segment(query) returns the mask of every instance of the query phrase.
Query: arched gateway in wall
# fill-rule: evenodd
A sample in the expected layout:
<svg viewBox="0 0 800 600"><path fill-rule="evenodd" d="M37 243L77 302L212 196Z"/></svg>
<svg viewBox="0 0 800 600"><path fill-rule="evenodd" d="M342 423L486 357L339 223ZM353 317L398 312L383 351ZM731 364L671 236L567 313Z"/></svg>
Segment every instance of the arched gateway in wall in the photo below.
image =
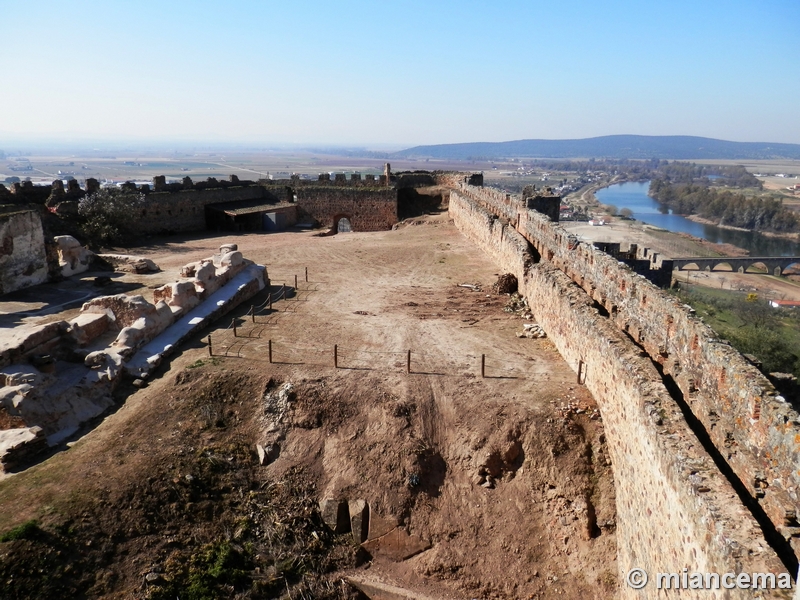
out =
<svg viewBox="0 0 800 600"><path fill-rule="evenodd" d="M352 216L348 214L343 213L334 216L333 220L332 233L339 233L352 232L353 230Z"/></svg>
<svg viewBox="0 0 800 600"><path fill-rule="evenodd" d="M354 231L352 216L348 213L338 213L332 219L332 225L328 230L320 235L327 236L335 235L339 233L351 232Z"/></svg>

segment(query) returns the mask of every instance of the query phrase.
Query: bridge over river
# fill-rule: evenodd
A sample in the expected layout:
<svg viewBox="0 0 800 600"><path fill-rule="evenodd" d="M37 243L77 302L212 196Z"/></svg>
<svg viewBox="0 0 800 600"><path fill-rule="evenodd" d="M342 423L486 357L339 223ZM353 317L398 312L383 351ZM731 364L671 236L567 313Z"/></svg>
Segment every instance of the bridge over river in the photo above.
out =
<svg viewBox="0 0 800 600"><path fill-rule="evenodd" d="M727 265L733 271L744 273L749 267L757 267L764 268L775 276L779 276L791 266L800 267L800 257L795 256L787 257L756 257L749 256L745 257L682 257L672 259L673 269L684 270L690 265L695 265L697 270L713 271L722 266Z"/></svg>

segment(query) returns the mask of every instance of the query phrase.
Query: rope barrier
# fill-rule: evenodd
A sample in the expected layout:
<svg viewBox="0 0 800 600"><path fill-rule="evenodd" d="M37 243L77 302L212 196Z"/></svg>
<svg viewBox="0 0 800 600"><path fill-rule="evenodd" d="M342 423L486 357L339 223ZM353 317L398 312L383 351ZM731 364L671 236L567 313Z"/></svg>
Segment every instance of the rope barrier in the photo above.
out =
<svg viewBox="0 0 800 600"><path fill-rule="evenodd" d="M486 355L437 356L417 351L412 351L412 361L418 373L422 369L445 368L463 371L472 371L481 367L481 359L483 359L483 374L487 371L520 375L528 373L534 362L534 358L497 358ZM274 345L280 348L282 356L296 356L298 352L324 356L329 355L333 358L335 351L337 363L348 362L369 363L369 356L403 357L407 355L408 350L385 351L373 350L337 345L335 349L297 345L290 340L270 340ZM226 356L235 351L238 357L249 342L260 339L266 327L275 324L280 313L276 313L268 322L256 324L248 331L239 330L238 337L228 345L222 344L218 347L224 348ZM235 325L233 321L226 329L217 332L217 334L230 330ZM467 361L458 360L467 357Z"/></svg>
<svg viewBox="0 0 800 600"><path fill-rule="evenodd" d="M362 350L354 348L348 347L338 346L339 350L343 350L345 351L361 353L370 354L399 354L403 355L407 352L403 351L378 351Z"/></svg>
<svg viewBox="0 0 800 600"><path fill-rule="evenodd" d="M402 368L401 357L406 357L406 372L422 374L437 371L456 371L449 374L473 374L477 372L483 377L491 377L494 373L517 375L527 375L535 362L535 358L517 357L494 358L485 354L470 354L455 356L434 355L414 350L376 350L336 345L329 348L321 348L295 345L292 341L286 341L269 339L270 362L283 362L273 359L273 354L279 354L286 361L296 361L302 358L298 354L312 354L316 362L321 355L331 359L308 364L327 365L346 369L354 363L362 365L371 363L370 357L386 356L389 360L385 362L379 360L372 363L381 368L391 367ZM241 358L243 353L253 341L261 339L264 332L269 326L277 326L281 312L297 312L297 302L286 302L283 311L272 309L272 303L289 298L288 293L293 290L294 299L298 300L301 293L319 291L319 283L310 283L305 290L281 284L277 292L270 292L261 304L251 306L249 314L254 325L246 331L237 325L239 318L233 317L227 328L213 332L217 336L233 329L235 338L221 344L216 336L214 347L224 350L224 356L235 356ZM255 322L255 314L268 315L266 322ZM213 351L209 339L209 354Z"/></svg>

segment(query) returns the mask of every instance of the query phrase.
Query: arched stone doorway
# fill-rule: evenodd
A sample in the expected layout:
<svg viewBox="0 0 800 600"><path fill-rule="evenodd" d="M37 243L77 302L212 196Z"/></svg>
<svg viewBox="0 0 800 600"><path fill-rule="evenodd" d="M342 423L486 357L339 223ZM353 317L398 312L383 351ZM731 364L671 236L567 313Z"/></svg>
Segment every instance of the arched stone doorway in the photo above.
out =
<svg viewBox="0 0 800 600"><path fill-rule="evenodd" d="M341 233L352 232L352 225L350 221L347 217L343 217L338 221L337 228L337 233Z"/></svg>
<svg viewBox="0 0 800 600"><path fill-rule="evenodd" d="M333 234L340 233L353 232L352 221L352 216L348 214L339 214L334 216L333 221L333 225L331 230Z"/></svg>

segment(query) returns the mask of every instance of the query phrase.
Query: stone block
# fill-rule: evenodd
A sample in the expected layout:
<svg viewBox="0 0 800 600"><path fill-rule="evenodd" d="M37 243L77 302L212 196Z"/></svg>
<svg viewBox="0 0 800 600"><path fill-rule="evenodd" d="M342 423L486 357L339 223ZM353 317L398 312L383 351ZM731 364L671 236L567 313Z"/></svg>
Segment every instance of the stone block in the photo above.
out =
<svg viewBox="0 0 800 600"><path fill-rule="evenodd" d="M41 427L35 426L26 428L13 429L0 431L0 466L7 471L30 459L47 448L47 443Z"/></svg>
<svg viewBox="0 0 800 600"><path fill-rule="evenodd" d="M280 447L278 443L272 443L265 446L257 443L256 447L259 463L261 465L267 465L275 461L280 456Z"/></svg>
<svg viewBox="0 0 800 600"><path fill-rule="evenodd" d="M117 271L130 272L139 274L160 272L160 269L152 260L142 256L138 256L117 254L101 254L97 256L111 264Z"/></svg>
<svg viewBox="0 0 800 600"><path fill-rule="evenodd" d="M28 355L36 353L48 353L56 345L60 343L61 337L68 329L68 324L62 320L43 325L30 327L18 327L0 336L0 366L26 361Z"/></svg>
<svg viewBox="0 0 800 600"><path fill-rule="evenodd" d="M216 272L216 268L212 261L203 261L201 265L197 268L195 272L195 276L196 280L202 284L206 284L212 280L215 276Z"/></svg>
<svg viewBox="0 0 800 600"><path fill-rule="evenodd" d="M220 262L221 266L226 267L233 267L238 266L242 264L244 259L242 253L238 251L232 251L221 255Z"/></svg>
<svg viewBox="0 0 800 600"><path fill-rule="evenodd" d="M104 333L109 329L110 321L107 314L103 313L83 313L69 322L69 328L68 332L79 347L84 347Z"/></svg>
<svg viewBox="0 0 800 600"><path fill-rule="evenodd" d="M320 510L323 520L332 531L337 534L346 533L350 528L349 514L347 502L343 500L339 500L331 498L325 498L320 503Z"/></svg>
<svg viewBox="0 0 800 600"><path fill-rule="evenodd" d="M369 507L366 501L361 498L356 500L350 500L348 504L350 521L350 528L354 538L357 543L363 543L368 539L369 527Z"/></svg>
<svg viewBox="0 0 800 600"><path fill-rule="evenodd" d="M61 269L61 274L65 277L67 277L88 271L95 253L82 246L80 242L70 235L59 235L53 238L58 248L58 264Z"/></svg>
<svg viewBox="0 0 800 600"><path fill-rule="evenodd" d="M430 548L431 544L417 536L409 534L398 526L379 538L371 538L361 545L373 558L384 559L396 562L402 561L412 557Z"/></svg>
<svg viewBox="0 0 800 600"><path fill-rule="evenodd" d="M398 518L390 517L381 517L369 506L369 513L368 539L374 539L382 536L399 526Z"/></svg>

